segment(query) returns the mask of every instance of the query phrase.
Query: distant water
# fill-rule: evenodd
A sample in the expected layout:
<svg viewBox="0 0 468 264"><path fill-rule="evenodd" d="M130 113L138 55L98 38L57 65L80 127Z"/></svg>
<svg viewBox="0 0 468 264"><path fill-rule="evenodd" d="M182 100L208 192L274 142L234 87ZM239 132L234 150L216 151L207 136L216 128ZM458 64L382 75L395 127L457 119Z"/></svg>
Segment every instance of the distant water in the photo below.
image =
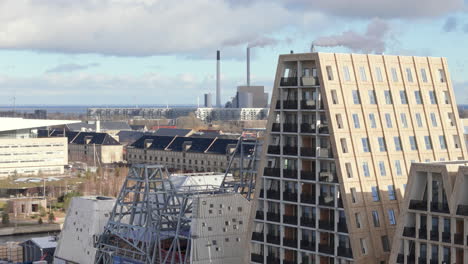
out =
<svg viewBox="0 0 468 264"><path fill-rule="evenodd" d="M22 242L30 239L36 237L44 237L53 235L57 235L60 233L58 232L50 232L48 233L38 233L30 234L16 235L4 236L0 236L0 244L3 244L7 242Z"/></svg>
<svg viewBox="0 0 468 264"><path fill-rule="evenodd" d="M49 113L55 113L78 114L87 114L87 108L94 108L92 107L101 108L112 108L119 107L123 108L128 107L166 107L166 105L137 105L139 106L131 105L19 105L15 107L15 112L32 112L39 109L45 110ZM13 107L11 106L0 105L0 111L13 111ZM170 108L189 107L195 107L195 105L169 105Z"/></svg>

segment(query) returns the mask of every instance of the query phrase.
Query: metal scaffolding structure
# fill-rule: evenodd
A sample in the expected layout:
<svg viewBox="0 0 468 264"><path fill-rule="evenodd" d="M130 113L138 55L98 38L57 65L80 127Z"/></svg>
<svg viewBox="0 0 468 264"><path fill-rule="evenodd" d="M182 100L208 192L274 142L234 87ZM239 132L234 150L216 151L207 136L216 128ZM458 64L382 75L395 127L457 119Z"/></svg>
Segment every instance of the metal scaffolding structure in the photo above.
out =
<svg viewBox="0 0 468 264"><path fill-rule="evenodd" d="M236 150L232 154L228 166L225 173L225 177L222 186L223 189L242 194L247 199L250 201L253 197L255 186L255 181L257 177L257 169L262 151L262 146L264 137L265 129L255 128L245 128L236 146ZM233 166L233 162L235 159L236 155L240 155L240 161L238 167Z"/></svg>

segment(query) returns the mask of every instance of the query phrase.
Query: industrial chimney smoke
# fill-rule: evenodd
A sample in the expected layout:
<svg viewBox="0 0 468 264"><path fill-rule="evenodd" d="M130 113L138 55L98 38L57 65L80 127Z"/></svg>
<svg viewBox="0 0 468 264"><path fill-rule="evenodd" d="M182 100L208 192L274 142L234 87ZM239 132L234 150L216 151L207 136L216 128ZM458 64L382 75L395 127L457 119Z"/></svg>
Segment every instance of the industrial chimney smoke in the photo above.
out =
<svg viewBox="0 0 468 264"><path fill-rule="evenodd" d="M220 78L220 52L221 51L217 50L217 63L216 80L216 103L217 107L222 107L221 104L221 95Z"/></svg>
<svg viewBox="0 0 468 264"><path fill-rule="evenodd" d="M246 61L247 67L246 72L247 70L246 74L247 78L247 86L250 86L250 47L247 47L246 56Z"/></svg>

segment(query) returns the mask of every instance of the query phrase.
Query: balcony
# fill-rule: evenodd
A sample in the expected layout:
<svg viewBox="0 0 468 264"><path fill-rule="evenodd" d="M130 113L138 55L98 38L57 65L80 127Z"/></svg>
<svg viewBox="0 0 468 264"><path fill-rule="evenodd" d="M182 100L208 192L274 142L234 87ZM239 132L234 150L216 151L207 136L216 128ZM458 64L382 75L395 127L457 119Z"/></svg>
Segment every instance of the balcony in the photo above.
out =
<svg viewBox="0 0 468 264"><path fill-rule="evenodd" d="M283 101L283 109L298 109L298 101L296 100L287 100Z"/></svg>
<svg viewBox="0 0 468 264"><path fill-rule="evenodd" d="M335 173L330 172L326 171L322 171L320 172L319 173L319 181L323 182L334 183L338 183L338 179L335 174Z"/></svg>
<svg viewBox="0 0 468 264"><path fill-rule="evenodd" d="M277 100L275 108L278 109L282 108L281 107L281 101L279 100Z"/></svg>
<svg viewBox="0 0 468 264"><path fill-rule="evenodd" d="M418 232L418 235L420 239L427 239L427 228L424 226L420 228Z"/></svg>
<svg viewBox="0 0 468 264"><path fill-rule="evenodd" d="M275 132L280 132L280 127L282 126L278 123L273 123L272 126L272 131Z"/></svg>
<svg viewBox="0 0 468 264"><path fill-rule="evenodd" d="M318 153L318 157L323 158L333 158L332 151L328 148L319 148Z"/></svg>
<svg viewBox="0 0 468 264"><path fill-rule="evenodd" d="M316 251L315 246L315 242L307 240L301 240L300 244L300 248L304 250L315 251Z"/></svg>
<svg viewBox="0 0 468 264"><path fill-rule="evenodd" d="M273 264L280 264L280 259L276 257L272 256L267 256L267 263L270 264L270 263Z"/></svg>
<svg viewBox="0 0 468 264"><path fill-rule="evenodd" d="M421 264L426 264L427 262L427 258L423 257L418 257L418 263Z"/></svg>
<svg viewBox="0 0 468 264"><path fill-rule="evenodd" d="M263 242L264 240L264 233L257 232L253 232L252 235L252 240L259 241Z"/></svg>
<svg viewBox="0 0 468 264"><path fill-rule="evenodd" d="M261 189L260 192L259 196L260 198L264 198L264 189Z"/></svg>
<svg viewBox="0 0 468 264"><path fill-rule="evenodd" d="M315 204L315 195L308 194L304 193L302 193L300 197L301 199L301 203L314 204Z"/></svg>
<svg viewBox="0 0 468 264"><path fill-rule="evenodd" d="M297 77L281 77L280 84L280 86L297 86L298 84L297 79L298 81Z"/></svg>
<svg viewBox="0 0 468 264"><path fill-rule="evenodd" d="M299 148L301 149L301 156L310 157L314 157L316 156L316 152L315 148L303 147Z"/></svg>
<svg viewBox="0 0 468 264"><path fill-rule="evenodd" d="M319 220L319 228L321 229L333 231L334 229L334 222L326 220Z"/></svg>
<svg viewBox="0 0 468 264"><path fill-rule="evenodd" d="M316 175L315 171L314 170L312 171L301 171L301 179L305 180L309 180L314 181L316 180L315 174Z"/></svg>
<svg viewBox="0 0 468 264"><path fill-rule="evenodd" d="M264 220L264 212L262 211L256 211L256 216L255 218L260 220Z"/></svg>
<svg viewBox="0 0 468 264"><path fill-rule="evenodd" d="M468 216L468 205L458 205L457 210L457 214L459 215Z"/></svg>
<svg viewBox="0 0 468 264"><path fill-rule="evenodd" d="M311 99L309 100L301 100L301 109L308 110L312 109L316 109L316 101Z"/></svg>
<svg viewBox="0 0 468 264"><path fill-rule="evenodd" d="M293 260L283 260L283 264L298 264L298 262Z"/></svg>
<svg viewBox="0 0 468 264"><path fill-rule="evenodd" d="M283 215L283 222L284 224L297 225L297 216L291 215Z"/></svg>
<svg viewBox="0 0 468 264"><path fill-rule="evenodd" d="M404 227L403 236L415 238L415 228L413 227Z"/></svg>
<svg viewBox="0 0 468 264"><path fill-rule="evenodd" d="M329 134L329 129L327 124L322 124L320 125L318 130L319 134Z"/></svg>
<svg viewBox="0 0 468 264"><path fill-rule="evenodd" d="M439 261L436 259L431 259L429 262L429 264L439 264Z"/></svg>
<svg viewBox="0 0 468 264"><path fill-rule="evenodd" d="M280 146L275 146L272 145L268 146L268 154L270 154L279 155L280 153Z"/></svg>
<svg viewBox="0 0 468 264"><path fill-rule="evenodd" d="M435 241L439 241L439 234L438 230L431 230L430 233L430 240Z"/></svg>
<svg viewBox="0 0 468 264"><path fill-rule="evenodd" d="M421 200L410 200L410 202L409 209L416 210L427 211L427 201Z"/></svg>
<svg viewBox="0 0 468 264"><path fill-rule="evenodd" d="M283 238L283 246L295 248L297 248L297 244L298 240L296 239Z"/></svg>
<svg viewBox="0 0 468 264"><path fill-rule="evenodd" d="M283 132L285 132L296 133L297 131L297 124L295 123L287 123L283 124Z"/></svg>
<svg viewBox="0 0 468 264"><path fill-rule="evenodd" d="M463 245L463 234L454 234L454 243L459 245Z"/></svg>
<svg viewBox="0 0 468 264"><path fill-rule="evenodd" d="M267 243L275 244L279 245L280 243L280 238L279 236L271 235L268 234L267 237Z"/></svg>
<svg viewBox="0 0 468 264"><path fill-rule="evenodd" d="M267 199L271 199L280 200L280 192L276 190L267 190Z"/></svg>
<svg viewBox="0 0 468 264"><path fill-rule="evenodd" d="M252 253L251 256L251 261L254 262L260 263L264 263L264 256L259 254Z"/></svg>
<svg viewBox="0 0 468 264"><path fill-rule="evenodd" d="M445 203L431 202L431 210L432 212L445 213L449 214L449 208L447 203Z"/></svg>
<svg viewBox="0 0 468 264"><path fill-rule="evenodd" d="M287 155L296 156L298 155L298 150L297 146L284 146L283 149L283 155Z"/></svg>
<svg viewBox="0 0 468 264"><path fill-rule="evenodd" d="M318 77L314 76L304 76L306 77L301 77L301 85L304 86L316 86L320 85Z"/></svg>
<svg viewBox="0 0 468 264"><path fill-rule="evenodd" d="M300 222L301 226L309 227L314 228L315 226L315 220L314 218L306 217L304 217L304 216L300 218Z"/></svg>
<svg viewBox="0 0 468 264"><path fill-rule="evenodd" d="M340 256L348 258L353 258L352 250L351 248L341 247L339 245L337 250L338 256Z"/></svg>
<svg viewBox="0 0 468 264"><path fill-rule="evenodd" d="M397 261L395 262L400 263L404 263L404 255L402 254L398 254L397 259Z"/></svg>
<svg viewBox="0 0 468 264"><path fill-rule="evenodd" d="M333 255L334 255L334 250L333 246L327 245L325 245L319 244L319 252L326 254Z"/></svg>
<svg viewBox="0 0 468 264"><path fill-rule="evenodd" d="M301 126L301 133L314 133L316 132L315 125L315 124L306 123L302 123Z"/></svg>
<svg viewBox="0 0 468 264"><path fill-rule="evenodd" d="M267 220L273 222L280 222L280 214L272 212L267 212Z"/></svg>
<svg viewBox="0 0 468 264"><path fill-rule="evenodd" d="M264 168L264 175L267 176L276 177L280 177L280 168Z"/></svg>
<svg viewBox="0 0 468 264"><path fill-rule="evenodd" d="M284 191L283 194L283 200L286 201L297 202L297 193L289 191Z"/></svg>
<svg viewBox="0 0 468 264"><path fill-rule="evenodd" d="M341 196L339 199L338 197L337 203L337 207L340 208L345 208L343 206L343 202Z"/></svg>
<svg viewBox="0 0 468 264"><path fill-rule="evenodd" d="M442 232L442 241L446 243L451 243L451 233L449 232Z"/></svg>
<svg viewBox="0 0 468 264"><path fill-rule="evenodd" d="M297 178L298 171L297 170L287 169L283 169L283 177L288 178L298 179Z"/></svg>
<svg viewBox="0 0 468 264"><path fill-rule="evenodd" d="M334 206L334 197L326 195L324 196L320 195L322 196L319 196L319 204L323 206L335 207Z"/></svg>
<svg viewBox="0 0 468 264"><path fill-rule="evenodd" d="M339 220L338 225L338 232L347 233L348 233L348 229L347 227L346 220Z"/></svg>

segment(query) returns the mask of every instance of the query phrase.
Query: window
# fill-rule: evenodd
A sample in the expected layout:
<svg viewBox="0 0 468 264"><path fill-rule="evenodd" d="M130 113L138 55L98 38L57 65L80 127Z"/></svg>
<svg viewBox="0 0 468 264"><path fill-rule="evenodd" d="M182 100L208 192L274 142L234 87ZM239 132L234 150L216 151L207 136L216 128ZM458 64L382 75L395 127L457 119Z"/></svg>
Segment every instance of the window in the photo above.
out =
<svg viewBox="0 0 468 264"><path fill-rule="evenodd" d="M345 81L351 81L350 73L349 70L348 66L343 66L343 70L344 78Z"/></svg>
<svg viewBox="0 0 468 264"><path fill-rule="evenodd" d="M429 136L424 136L425 146L426 146L426 150L432 150L432 144L431 140Z"/></svg>
<svg viewBox="0 0 468 264"><path fill-rule="evenodd" d="M338 99L336 90L332 89L334 90L331 90L331 93L333 104L338 104Z"/></svg>
<svg viewBox="0 0 468 264"><path fill-rule="evenodd" d="M394 161L397 176L402 176L402 170L400 160L395 160L395 163Z"/></svg>
<svg viewBox="0 0 468 264"><path fill-rule="evenodd" d="M368 162L363 162L362 164L363 172L365 177L370 177L370 173L369 169Z"/></svg>
<svg viewBox="0 0 468 264"><path fill-rule="evenodd" d="M361 228L361 222L360 215L359 213L355 213L355 217L356 225L357 228Z"/></svg>
<svg viewBox="0 0 468 264"><path fill-rule="evenodd" d="M411 146L411 150L416 150L418 149L417 144L415 137L416 136L409 136L410 146Z"/></svg>
<svg viewBox="0 0 468 264"><path fill-rule="evenodd" d="M391 115L388 113L385 114L386 124L387 128L392 128L392 124Z"/></svg>
<svg viewBox="0 0 468 264"><path fill-rule="evenodd" d="M439 69L438 71L439 77L440 82L442 83L446 82L445 74L443 69Z"/></svg>
<svg viewBox="0 0 468 264"><path fill-rule="evenodd" d="M340 140L342 148L342 152L344 153L348 153L347 142L346 143L346 138L341 138Z"/></svg>
<svg viewBox="0 0 468 264"><path fill-rule="evenodd" d="M367 81L366 71L364 67L362 65L359 69L360 71L360 75L361 81Z"/></svg>
<svg viewBox="0 0 468 264"><path fill-rule="evenodd" d="M406 115L405 113L401 113L400 116L402 124L403 129L404 128L408 128L408 125Z"/></svg>
<svg viewBox="0 0 468 264"><path fill-rule="evenodd" d="M444 99L445 104L450 104L450 97L448 91L443 91Z"/></svg>
<svg viewBox="0 0 468 264"><path fill-rule="evenodd" d="M345 162L345 165L347 173L348 178L352 178L353 176L352 168L351 163L347 162L346 164Z"/></svg>
<svg viewBox="0 0 468 264"><path fill-rule="evenodd" d="M331 66L326 66L327 76L329 81L333 81L333 71Z"/></svg>
<svg viewBox="0 0 468 264"><path fill-rule="evenodd" d="M394 185L389 185L387 186L388 190L389 200L396 200L396 196L395 192Z"/></svg>
<svg viewBox="0 0 468 264"><path fill-rule="evenodd" d="M365 255L367 254L367 248L366 239L362 238L360 238L360 242L362 254Z"/></svg>
<svg viewBox="0 0 468 264"><path fill-rule="evenodd" d="M385 90L384 92L385 100L386 104L392 104L392 102L391 91L389 90Z"/></svg>
<svg viewBox="0 0 468 264"><path fill-rule="evenodd" d="M422 104L422 100L420 91L416 91L414 92L415 96L415 100L417 104Z"/></svg>
<svg viewBox="0 0 468 264"><path fill-rule="evenodd" d="M384 252L390 252L390 248L389 239L387 235L383 235L385 236L381 236L382 248Z"/></svg>
<svg viewBox="0 0 468 264"><path fill-rule="evenodd" d="M454 147L458 149L459 147L460 149L460 139L458 135L453 135L454 145Z"/></svg>
<svg viewBox="0 0 468 264"><path fill-rule="evenodd" d="M386 151L386 147L385 140L383 137L378 137L379 150L382 152L385 152Z"/></svg>
<svg viewBox="0 0 468 264"><path fill-rule="evenodd" d="M453 113L448 113L448 119L450 126L455 126L455 118Z"/></svg>
<svg viewBox="0 0 468 264"><path fill-rule="evenodd" d="M375 115L372 113L370 113L369 116L370 124L371 128L376 128L376 124Z"/></svg>
<svg viewBox="0 0 468 264"><path fill-rule="evenodd" d="M432 124L433 127L437 127L437 121L435 113L431 113L430 115Z"/></svg>
<svg viewBox="0 0 468 264"><path fill-rule="evenodd" d="M440 135L439 138L440 148L443 149L447 149L445 137L444 135Z"/></svg>
<svg viewBox="0 0 468 264"><path fill-rule="evenodd" d="M431 105L432 104L437 104L436 96L434 91L429 91L429 96Z"/></svg>
<svg viewBox="0 0 468 264"><path fill-rule="evenodd" d="M412 83L413 81L412 72L410 68L406 68L407 80Z"/></svg>
<svg viewBox="0 0 468 264"><path fill-rule="evenodd" d="M399 136L396 136L394 137L395 151L402 151L402 149L401 140Z"/></svg>
<svg viewBox="0 0 468 264"><path fill-rule="evenodd" d="M363 151L366 152L370 152L370 148L368 138L362 138L362 143Z"/></svg>
<svg viewBox="0 0 468 264"><path fill-rule="evenodd" d="M419 127L423 127L422 118L420 113L416 113L415 117L416 115L416 119L417 125Z"/></svg>
<svg viewBox="0 0 468 264"><path fill-rule="evenodd" d="M352 203L356 203L357 202L356 193L356 188L352 187L354 188L350 188L351 193Z"/></svg>
<svg viewBox="0 0 468 264"><path fill-rule="evenodd" d="M380 227L380 223L378 211L372 211L372 215L374 226L375 227Z"/></svg>
<svg viewBox="0 0 468 264"><path fill-rule="evenodd" d="M379 161L378 165L379 164L380 175L382 176L386 176L386 170L384 161Z"/></svg>
<svg viewBox="0 0 468 264"><path fill-rule="evenodd" d="M356 129L360 128L360 124L358 114L354 114L352 115L354 124L354 128L358 128Z"/></svg>
<svg viewBox="0 0 468 264"><path fill-rule="evenodd" d="M396 225L396 221L395 214L393 209L389 209L388 212L388 214L390 225Z"/></svg>
<svg viewBox="0 0 468 264"><path fill-rule="evenodd" d="M426 83L428 82L426 71L423 67L421 70L421 77L423 82Z"/></svg>
<svg viewBox="0 0 468 264"><path fill-rule="evenodd" d="M343 127L342 119L341 114L336 114L336 120L338 128L338 129L342 129Z"/></svg>
<svg viewBox="0 0 468 264"><path fill-rule="evenodd" d="M406 92L404 91L400 91L400 94L401 104L406 104L408 103L407 100Z"/></svg>
<svg viewBox="0 0 468 264"><path fill-rule="evenodd" d="M381 69L380 67L376 67L375 69L376 73L376 78L378 82L383 82L383 79Z"/></svg>
<svg viewBox="0 0 468 264"><path fill-rule="evenodd" d="M396 68L391 68L391 70L393 82L398 82L398 76Z"/></svg>
<svg viewBox="0 0 468 264"><path fill-rule="evenodd" d="M353 103L356 104L360 104L360 98L358 90L354 90L352 91Z"/></svg>
<svg viewBox="0 0 468 264"><path fill-rule="evenodd" d="M374 202L378 202L380 200L379 196L378 189L376 186L372 186L371 188L372 194L372 198Z"/></svg>
<svg viewBox="0 0 468 264"><path fill-rule="evenodd" d="M369 96L369 100L370 104L376 104L376 100L375 91L373 90L369 90L368 92Z"/></svg>

